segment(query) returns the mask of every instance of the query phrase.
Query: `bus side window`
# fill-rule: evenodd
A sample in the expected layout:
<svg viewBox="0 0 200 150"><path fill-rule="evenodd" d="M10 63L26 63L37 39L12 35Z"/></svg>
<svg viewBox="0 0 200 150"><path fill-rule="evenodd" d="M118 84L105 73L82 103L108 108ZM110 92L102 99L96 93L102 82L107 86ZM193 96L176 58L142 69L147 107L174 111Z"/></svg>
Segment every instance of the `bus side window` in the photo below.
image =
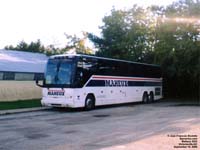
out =
<svg viewBox="0 0 200 150"><path fill-rule="evenodd" d="M82 71L83 73L82 67L78 66L77 66L75 78L75 82L74 80L75 84L75 86L78 87L82 87L83 85L83 75Z"/></svg>
<svg viewBox="0 0 200 150"><path fill-rule="evenodd" d="M82 70L81 74L78 74L82 76L82 81L84 85L89 79L89 78L97 72L97 61L96 59L88 58L83 58L81 62L82 64Z"/></svg>
<svg viewBox="0 0 200 150"><path fill-rule="evenodd" d="M97 74L100 75L112 75L115 71L115 67L112 62L112 61L103 60L99 60L98 63L98 67Z"/></svg>

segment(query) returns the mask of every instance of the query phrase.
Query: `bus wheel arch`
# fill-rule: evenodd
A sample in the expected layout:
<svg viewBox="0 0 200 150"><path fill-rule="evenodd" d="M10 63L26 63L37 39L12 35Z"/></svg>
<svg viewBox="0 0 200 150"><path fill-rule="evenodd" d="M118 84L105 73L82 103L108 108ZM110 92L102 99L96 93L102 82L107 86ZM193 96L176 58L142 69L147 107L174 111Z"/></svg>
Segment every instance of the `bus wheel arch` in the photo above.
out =
<svg viewBox="0 0 200 150"><path fill-rule="evenodd" d="M91 110L95 108L95 98L94 94L90 93L86 96L85 101L85 108L84 106L85 110L89 111L87 110Z"/></svg>
<svg viewBox="0 0 200 150"><path fill-rule="evenodd" d="M142 99L143 104L144 103L148 103L149 102L149 98L148 93L146 90L143 94Z"/></svg>

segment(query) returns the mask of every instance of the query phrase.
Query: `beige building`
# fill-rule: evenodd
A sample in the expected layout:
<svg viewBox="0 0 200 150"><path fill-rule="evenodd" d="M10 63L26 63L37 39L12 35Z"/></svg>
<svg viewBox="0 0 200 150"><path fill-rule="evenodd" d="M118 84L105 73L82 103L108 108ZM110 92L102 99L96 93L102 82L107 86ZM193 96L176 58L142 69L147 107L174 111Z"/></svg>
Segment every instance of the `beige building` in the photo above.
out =
<svg viewBox="0 0 200 150"><path fill-rule="evenodd" d="M0 50L0 101L12 101L19 100L32 99L41 98L41 88L36 86L35 81L37 79L43 79L46 62L48 58L47 56L43 54L26 52L7 50Z"/></svg>

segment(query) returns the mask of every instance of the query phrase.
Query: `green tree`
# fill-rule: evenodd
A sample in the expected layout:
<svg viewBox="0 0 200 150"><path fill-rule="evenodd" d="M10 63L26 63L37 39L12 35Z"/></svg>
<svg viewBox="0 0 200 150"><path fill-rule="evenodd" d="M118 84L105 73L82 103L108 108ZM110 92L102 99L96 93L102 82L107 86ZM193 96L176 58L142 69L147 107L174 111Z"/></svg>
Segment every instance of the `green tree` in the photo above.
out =
<svg viewBox="0 0 200 150"><path fill-rule="evenodd" d="M99 50L96 55L115 58L119 58L129 60L144 62L151 62L152 60L152 54L149 41L148 40L148 34L150 33L151 27L152 21L151 23L150 17L151 17L148 12L150 10L145 10L144 8L134 5L132 9L128 10L117 10L113 8L110 15L104 17L103 20L104 25L100 28L102 31L102 37L98 37L90 33L89 34L89 38L95 45Z"/></svg>
<svg viewBox="0 0 200 150"><path fill-rule="evenodd" d="M42 45L40 40L35 41L37 42L32 42L29 44L24 41L19 42L19 44L15 47L11 45L5 47L5 49L10 50L16 50L23 51L32 52L36 52L43 53L45 51L45 47Z"/></svg>
<svg viewBox="0 0 200 150"><path fill-rule="evenodd" d="M86 45L86 41L88 38L88 33L84 32L82 32L83 37L81 37L81 38L76 35L71 35L65 34L66 38L67 38L67 42L66 47L62 50L62 54L63 53L72 49L74 49L75 52L79 54L93 54L93 50Z"/></svg>
<svg viewBox="0 0 200 150"><path fill-rule="evenodd" d="M200 0L182 0L173 3L166 7L152 6L144 9L135 5L132 9L126 10L120 10L112 9L110 15L104 17L103 20L104 25L100 27L102 36L98 37L93 34L89 33L89 38L99 50L96 55L102 56L129 60L150 63L160 64L163 70L164 82L164 90L167 91L167 96L199 96L199 87L200 83L199 79L200 67L200 15L199 16L200 8Z"/></svg>
<svg viewBox="0 0 200 150"><path fill-rule="evenodd" d="M37 42L26 43L25 41L18 42L20 43L15 46L11 45L7 46L5 46L5 49L10 50L24 51L29 52L43 53L47 55L50 55L59 54L63 52L63 49L59 48L55 48L54 45L50 45L46 47L42 44L40 40L35 41Z"/></svg>
<svg viewBox="0 0 200 150"><path fill-rule="evenodd" d="M199 59L200 55L199 54L200 50L199 43L199 38L200 34L198 29L200 28L200 24L198 23L199 19L197 19L199 14L200 8L200 2L198 1L195 2L191 0L182 1L176 2L168 6L164 11L165 16L161 18L157 24L156 31L156 42L154 46L155 48L154 52L155 54L154 62L161 64L166 82L166 88L168 92L172 95L181 96L199 96L199 84L200 86L199 75L200 71L199 68L200 64L199 63Z"/></svg>
<svg viewBox="0 0 200 150"><path fill-rule="evenodd" d="M44 44L43 46L40 40L38 40L35 42L27 43L24 41L18 42L20 43L16 45L18 46L8 45L10 46L5 46L5 49L10 50L14 50L30 52L35 52L44 53L48 55L52 55L61 54L67 53L69 50L74 49L75 49L75 52L81 54L92 54L94 53L92 49L88 46L87 46L86 42L88 38L88 34L85 32L83 32L82 35L82 37L78 37L77 35L71 35L65 34L66 38L67 38L67 42L65 47L64 48L60 48L56 47L53 45L46 46L45 48Z"/></svg>

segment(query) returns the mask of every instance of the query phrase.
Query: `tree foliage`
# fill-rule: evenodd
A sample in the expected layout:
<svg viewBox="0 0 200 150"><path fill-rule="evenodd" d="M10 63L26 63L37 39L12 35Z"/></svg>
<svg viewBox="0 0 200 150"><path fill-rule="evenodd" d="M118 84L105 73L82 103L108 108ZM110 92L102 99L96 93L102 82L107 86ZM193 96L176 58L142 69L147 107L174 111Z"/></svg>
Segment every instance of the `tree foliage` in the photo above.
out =
<svg viewBox="0 0 200 150"><path fill-rule="evenodd" d="M200 82L199 78L200 68L199 70L200 65L199 61L200 55L200 48L199 41L200 33L198 29L200 29L200 23L198 18L200 9L200 1L195 2L190 0L181 1L174 3L166 8L164 12L165 18L159 23L156 33L158 42L155 45L155 62L159 62L162 65L164 74L168 82L167 87L168 85L168 91L174 95L180 96L181 95L199 96L199 88Z"/></svg>
<svg viewBox="0 0 200 150"><path fill-rule="evenodd" d="M99 50L97 55L115 58L119 58L124 59L141 62L160 64L163 70L164 84L164 88L167 96L173 95L174 96L199 96L200 92L199 90L200 80L199 76L200 72L200 14L199 16L200 8L200 1L186 0L181 0L170 5L165 8L163 7L153 6L146 8L142 8L135 5L133 8L126 10L120 10L112 9L111 14L103 18L104 25L101 28L101 38L90 33L89 34L89 38Z"/></svg>
<svg viewBox="0 0 200 150"><path fill-rule="evenodd" d="M47 54L48 55L63 54L69 52L70 50L74 50L74 52L84 54L93 54L93 50L87 46L86 41L88 36L86 32L83 32L83 37L79 37L76 35L71 35L65 34L67 40L66 45L65 47L60 48L53 45L46 46L46 47L42 44L40 40L38 40L35 42L27 43L24 41L18 42L20 43L16 45L18 46L8 45L10 46L5 46L5 49L10 50L14 50L30 52L43 53Z"/></svg>
<svg viewBox="0 0 200 150"><path fill-rule="evenodd" d="M146 18L150 17L146 10L143 8L134 5L132 9L124 11L120 10L112 9L111 14L112 15L106 16L103 19L104 24L101 28L102 32L102 37L98 37L90 33L89 34L89 39L94 42L95 46L100 49L99 50L96 55L115 58L128 59L126 60L145 61L150 62L150 55L146 55L148 51L150 53L151 53L151 49L149 48L150 44L149 45L150 40L146 39L150 37L148 37L151 20Z"/></svg>
<svg viewBox="0 0 200 150"><path fill-rule="evenodd" d="M38 40L35 42L31 42L30 44L25 42L25 41L22 40L20 43L15 46L12 45L6 46L5 47L6 50L14 50L21 51L30 52L39 53L43 53L47 55L59 54L61 50L58 48L56 48L52 45L50 45L46 47L42 44L40 40Z"/></svg>
<svg viewBox="0 0 200 150"><path fill-rule="evenodd" d="M82 32L83 37L81 37L81 38L76 35L70 35L65 33L65 35L67 39L67 41L68 41L66 46L65 49L67 50L74 49L75 52L79 54L93 54L93 50L87 46L86 45L86 41L88 38L88 34L86 32Z"/></svg>
<svg viewBox="0 0 200 150"><path fill-rule="evenodd" d="M6 46L5 49L16 50L31 52L43 52L45 49L46 48L42 45L40 40L35 41L37 42L32 42L29 44L24 41L19 42L19 44L15 47L11 45L10 46Z"/></svg>

